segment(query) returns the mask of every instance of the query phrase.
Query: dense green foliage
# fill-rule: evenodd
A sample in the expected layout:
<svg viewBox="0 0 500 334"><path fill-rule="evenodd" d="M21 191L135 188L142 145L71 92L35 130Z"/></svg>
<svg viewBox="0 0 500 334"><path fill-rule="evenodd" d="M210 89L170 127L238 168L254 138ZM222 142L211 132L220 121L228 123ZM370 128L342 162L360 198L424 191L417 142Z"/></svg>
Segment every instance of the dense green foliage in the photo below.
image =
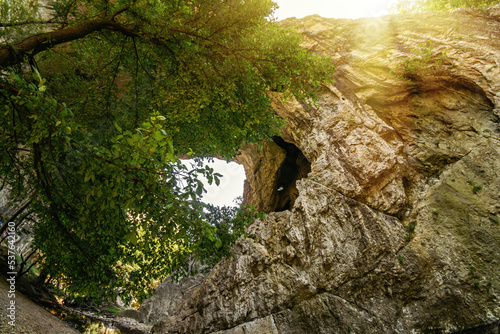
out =
<svg viewBox="0 0 500 334"><path fill-rule="evenodd" d="M484 7L500 3L498 0L399 0L394 8L396 12L405 13L413 12L440 11L449 11L453 9L465 7L471 8L478 7Z"/></svg>
<svg viewBox="0 0 500 334"><path fill-rule="evenodd" d="M232 157L243 142L253 142L267 138L278 131L282 121L272 111L270 89L301 99L312 98L319 81L331 81L334 69L329 61L312 55L299 46L299 35L281 28L270 18L275 4L268 0L203 0L195 1L123 0L113 1L57 0L51 15L40 16L32 1L7 1L0 6L3 38L9 43L0 48L0 66L3 70L0 80L0 176L10 189L13 202L30 199L27 211L36 214L35 241L43 271L72 293L110 298L119 293L141 299L151 292L152 283L173 272L182 275L189 262L194 260L211 265L229 254L230 247L248 224L259 215L248 208L236 209L208 207L199 201L204 189L198 176L203 175L211 182L219 182L217 173L201 165L189 171L176 157L184 155ZM37 29L47 33L34 34Z"/></svg>

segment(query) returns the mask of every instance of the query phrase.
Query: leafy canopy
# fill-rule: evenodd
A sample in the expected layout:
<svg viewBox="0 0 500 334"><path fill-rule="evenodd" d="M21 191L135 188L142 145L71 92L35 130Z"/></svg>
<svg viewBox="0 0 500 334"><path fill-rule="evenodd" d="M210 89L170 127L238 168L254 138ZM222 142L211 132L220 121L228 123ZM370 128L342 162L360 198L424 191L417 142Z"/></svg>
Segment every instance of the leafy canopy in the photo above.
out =
<svg viewBox="0 0 500 334"><path fill-rule="evenodd" d="M199 201L204 190L199 175L217 183L219 175L201 164L190 172L179 162L179 155L232 157L243 142L254 142L265 139L279 131L282 122L271 109L271 90L301 99L313 98L320 81L331 81L334 69L329 61L310 54L299 45L301 39L296 33L283 29L270 18L276 5L270 0L120 0L115 1L59 0L53 2L53 10L41 14L34 1L4 0L0 6L1 39L6 43L0 47L0 66L3 70L0 80L0 175L11 191L13 202L29 199L27 211L35 214L37 221L34 238L44 272L71 292L88 296L113 297L118 293L141 300L152 291L153 283L174 271L181 276L192 259L212 265L228 253L231 245L258 214L248 208L236 209L208 207Z"/></svg>

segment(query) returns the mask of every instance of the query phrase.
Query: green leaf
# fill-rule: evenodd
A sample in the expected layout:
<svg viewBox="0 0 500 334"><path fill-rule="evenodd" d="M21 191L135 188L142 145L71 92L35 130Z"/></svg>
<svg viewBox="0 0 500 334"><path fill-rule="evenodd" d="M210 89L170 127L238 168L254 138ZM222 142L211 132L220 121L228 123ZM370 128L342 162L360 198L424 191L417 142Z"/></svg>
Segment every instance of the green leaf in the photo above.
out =
<svg viewBox="0 0 500 334"><path fill-rule="evenodd" d="M152 133L152 137L157 141L162 141L164 138L163 134L159 131L155 131Z"/></svg>
<svg viewBox="0 0 500 334"><path fill-rule="evenodd" d="M196 193L199 197L200 196L202 195L204 191L204 187L202 185L198 185L198 187L196 189Z"/></svg>
<svg viewBox="0 0 500 334"><path fill-rule="evenodd" d="M132 232L130 233L126 236L127 240L133 244L134 246L137 245L137 236L135 232Z"/></svg>
<svg viewBox="0 0 500 334"><path fill-rule="evenodd" d="M113 122L114 125L118 132L122 133L123 132L121 127L115 122Z"/></svg>

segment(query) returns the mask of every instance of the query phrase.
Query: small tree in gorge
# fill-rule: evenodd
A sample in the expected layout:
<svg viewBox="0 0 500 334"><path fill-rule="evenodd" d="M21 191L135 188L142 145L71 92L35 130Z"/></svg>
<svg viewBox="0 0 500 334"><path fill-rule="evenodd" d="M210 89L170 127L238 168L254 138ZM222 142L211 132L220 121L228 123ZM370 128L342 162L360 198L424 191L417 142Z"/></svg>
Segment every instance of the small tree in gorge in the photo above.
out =
<svg viewBox="0 0 500 334"><path fill-rule="evenodd" d="M228 246L236 240L230 234L238 232L256 216L246 209L236 212L213 208L205 209L199 198L204 191L199 174L218 184L218 175L209 168L200 166L189 172L176 157L182 155L232 157L243 142L254 142L275 134L282 123L271 109L270 87L280 87L284 94L301 99L312 98L320 81L331 81L334 69L329 61L310 54L301 48L298 34L281 28L270 17L277 4L269 0L55 0L51 12L42 15L33 1L7 0L0 5L1 38L6 43L0 47L0 106L0 176L14 201L29 198L28 210L36 213L35 244L40 253L44 272L73 292L89 296L112 297L119 291L142 300L152 289L151 282L186 267L188 257L209 263L228 253ZM214 219L225 224L214 224Z"/></svg>

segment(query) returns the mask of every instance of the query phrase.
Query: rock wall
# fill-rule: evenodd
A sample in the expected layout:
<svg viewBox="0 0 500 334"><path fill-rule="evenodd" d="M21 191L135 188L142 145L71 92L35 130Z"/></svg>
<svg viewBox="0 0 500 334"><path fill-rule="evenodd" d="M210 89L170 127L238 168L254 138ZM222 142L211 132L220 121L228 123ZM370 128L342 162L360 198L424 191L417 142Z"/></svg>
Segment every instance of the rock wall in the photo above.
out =
<svg viewBox="0 0 500 334"><path fill-rule="evenodd" d="M286 160L286 152L271 141L261 149L251 146L244 147L238 160L245 164L247 174L246 201L270 213L266 219L254 223L249 229L250 238L239 240L234 248L234 257L220 262L182 304L153 326L153 333L287 333L498 333L500 314L500 19L500 4L485 10L461 10L449 13L389 16L375 19L337 20L314 16L283 21L304 34L304 45L312 51L330 57L337 67L335 85L325 85L319 93L319 102L313 107L294 101L284 102L276 95L274 110L288 121L281 138L299 149L311 165L309 175L293 183L298 195L289 210L277 212L279 172Z"/></svg>

